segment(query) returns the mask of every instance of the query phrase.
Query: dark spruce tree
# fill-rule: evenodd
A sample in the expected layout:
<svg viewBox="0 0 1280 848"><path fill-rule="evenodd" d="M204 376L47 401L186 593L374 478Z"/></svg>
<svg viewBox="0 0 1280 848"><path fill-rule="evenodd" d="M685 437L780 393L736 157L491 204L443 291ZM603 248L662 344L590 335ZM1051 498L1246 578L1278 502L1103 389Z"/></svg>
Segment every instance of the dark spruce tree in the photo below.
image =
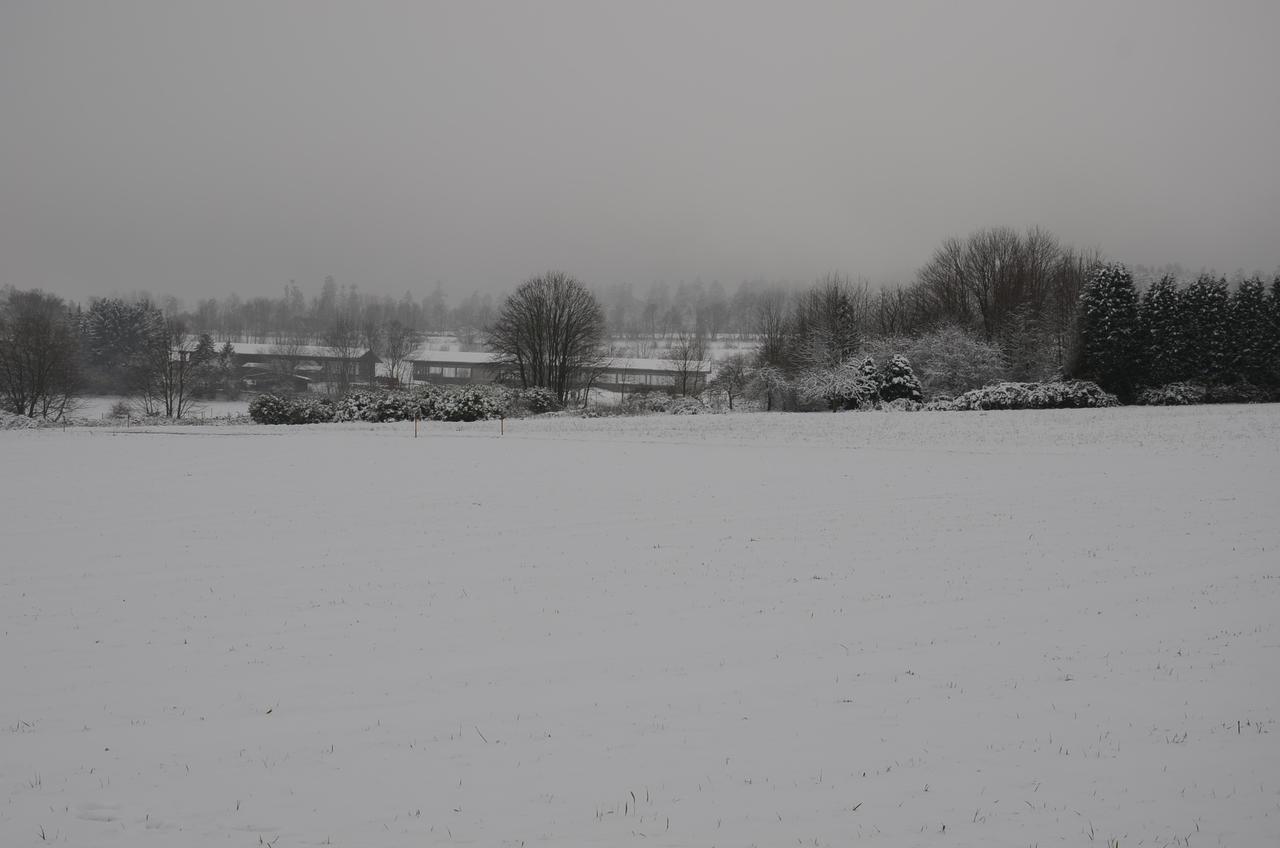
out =
<svg viewBox="0 0 1280 848"><path fill-rule="evenodd" d="M902 355L894 355L882 368L878 376L879 391L882 400L888 402L901 399L917 402L923 401L922 387L908 359Z"/></svg>
<svg viewBox="0 0 1280 848"><path fill-rule="evenodd" d="M1188 379L1189 370L1186 358L1187 338L1181 310L1181 293L1173 276L1165 275L1149 287L1143 295L1140 313L1142 325L1143 343L1146 349L1148 371L1145 382L1153 387Z"/></svg>
<svg viewBox="0 0 1280 848"><path fill-rule="evenodd" d="M1230 342L1230 369L1237 378L1255 385L1265 385L1267 381L1272 328L1266 289L1260 277L1255 276L1241 282L1231 299L1229 327L1232 335Z"/></svg>
<svg viewBox="0 0 1280 848"><path fill-rule="evenodd" d="M1264 381L1273 391L1280 393L1280 273L1277 273L1271 285L1267 306L1267 310L1269 317L1265 358L1267 363Z"/></svg>
<svg viewBox="0 0 1280 848"><path fill-rule="evenodd" d="M1138 311L1138 301L1131 273L1121 264L1108 263L1096 268L1082 290L1080 301L1080 358L1076 375L1094 381L1126 402L1132 400L1144 374L1143 351Z"/></svg>
<svg viewBox="0 0 1280 848"><path fill-rule="evenodd" d="M1197 277L1182 294L1181 301L1182 322L1187 334L1186 358L1189 378L1207 384L1231 383L1230 356L1230 296L1226 280L1206 273Z"/></svg>

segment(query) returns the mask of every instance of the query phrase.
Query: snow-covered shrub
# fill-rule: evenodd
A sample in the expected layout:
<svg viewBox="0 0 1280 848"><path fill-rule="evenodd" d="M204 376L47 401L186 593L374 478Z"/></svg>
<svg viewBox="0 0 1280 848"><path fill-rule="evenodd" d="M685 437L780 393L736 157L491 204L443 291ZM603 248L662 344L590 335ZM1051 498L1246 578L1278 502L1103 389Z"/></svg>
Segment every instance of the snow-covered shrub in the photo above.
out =
<svg viewBox="0 0 1280 848"><path fill-rule="evenodd" d="M1145 389L1136 397L1136 402L1141 405L1160 405L1164 406L1201 404L1205 402L1206 388L1201 384L1185 382L1174 382L1157 387Z"/></svg>
<svg viewBox="0 0 1280 848"><path fill-rule="evenodd" d="M1267 390L1247 382L1243 381L1229 384L1214 384L1206 387L1204 403L1265 403L1273 399L1271 393Z"/></svg>
<svg viewBox="0 0 1280 848"><path fill-rule="evenodd" d="M376 423L412 420L416 418L431 418L437 399L443 393L434 387L417 387L410 391L401 390L359 391L350 393L336 403L335 421L364 421Z"/></svg>
<svg viewBox="0 0 1280 848"><path fill-rule="evenodd" d="M874 374L874 363L869 359L861 366L846 365L834 368L818 368L805 371L800 374L797 385L801 397L812 402L822 401L833 411L843 408L856 408L874 403L878 396L876 382L868 373L868 366Z"/></svg>
<svg viewBox="0 0 1280 848"><path fill-rule="evenodd" d="M380 400L377 408L379 421L407 421L424 417L423 412L434 402L435 392L414 390L415 391L394 390L389 392Z"/></svg>
<svg viewBox="0 0 1280 848"><path fill-rule="evenodd" d="M435 385L418 385L405 393L405 420L411 420L415 418L427 420L435 417L434 410L440 398L446 393L445 389Z"/></svg>
<svg viewBox="0 0 1280 848"><path fill-rule="evenodd" d="M945 396L941 396L923 404L921 409L925 411L941 411L945 412L956 411L957 407L954 400Z"/></svg>
<svg viewBox="0 0 1280 848"><path fill-rule="evenodd" d="M367 416L376 402L376 393L367 391L353 391L336 401L334 420L339 421L354 421L373 420Z"/></svg>
<svg viewBox="0 0 1280 848"><path fill-rule="evenodd" d="M434 400L429 417L434 420L457 422L483 420L505 416L506 410L509 403L509 391L501 387L481 385L449 386Z"/></svg>
<svg viewBox="0 0 1280 848"><path fill-rule="evenodd" d="M703 403L697 399L692 397L674 397L666 410L671 414L676 415L685 415L702 414L708 412L708 408Z"/></svg>
<svg viewBox="0 0 1280 848"><path fill-rule="evenodd" d="M670 410L674 400L672 396L661 392L640 392L629 395L619 407L621 414L640 415L652 413L664 413Z"/></svg>
<svg viewBox="0 0 1280 848"><path fill-rule="evenodd" d="M36 420L30 417L9 412L5 410L0 410L0 430L7 430L30 429L35 428L37 424Z"/></svg>
<svg viewBox="0 0 1280 848"><path fill-rule="evenodd" d="M904 397L900 397L884 403L882 408L889 411L897 411L912 412L921 410L924 406L920 401Z"/></svg>
<svg viewBox="0 0 1280 848"><path fill-rule="evenodd" d="M771 410L776 408L785 409L789 406L794 406L797 393L796 385L782 368L772 365L763 365L756 368L750 373L745 391L746 395L759 401L765 410Z"/></svg>
<svg viewBox="0 0 1280 848"><path fill-rule="evenodd" d="M292 412L295 420L288 422L298 424L329 423L334 421L335 403L330 397L312 397L305 395L298 395L293 399Z"/></svg>
<svg viewBox="0 0 1280 848"><path fill-rule="evenodd" d="M461 386L419 386L409 390L363 391L350 393L336 404L336 421L364 421L376 423L404 421L416 419L447 421L472 421L504 416L511 402L512 391L500 387L477 385Z"/></svg>
<svg viewBox="0 0 1280 848"><path fill-rule="evenodd" d="M1002 353L998 346L976 339L957 326L949 325L917 337L884 337L873 340L863 347L867 353L882 360L901 354L907 358L920 382L924 398L932 400L944 396L952 396L1006 379L1007 373Z"/></svg>
<svg viewBox="0 0 1280 848"><path fill-rule="evenodd" d="M558 411L561 407L554 393L543 387L530 387L530 388L514 390L511 395L511 412L535 415L549 412Z"/></svg>
<svg viewBox="0 0 1280 848"><path fill-rule="evenodd" d="M327 423L334 421L335 409L334 401L326 397L314 397L303 395L284 397L268 394L263 394L254 399L249 406L249 413L252 420L260 424L298 424Z"/></svg>
<svg viewBox="0 0 1280 848"><path fill-rule="evenodd" d="M866 356L858 367L859 372L867 379L877 384L880 377L880 371L873 356Z"/></svg>
<svg viewBox="0 0 1280 848"><path fill-rule="evenodd" d="M1141 392L1137 398L1137 403L1144 405L1181 405L1247 403L1264 403L1273 399L1272 393L1263 388L1244 381L1235 383L1208 385L1192 382L1177 382L1147 389Z"/></svg>
<svg viewBox="0 0 1280 848"><path fill-rule="evenodd" d="M903 399L918 403L923 400L923 393L920 383L913 370L909 360L901 354L895 354L879 371L877 375L880 398L887 402Z"/></svg>
<svg viewBox="0 0 1280 848"><path fill-rule="evenodd" d="M1095 408L1116 406L1120 403L1115 396L1104 391L1096 384L1088 381L1058 381L1041 383L1002 383L967 392L954 400L954 408L960 410L994 410Z"/></svg>
<svg viewBox="0 0 1280 848"><path fill-rule="evenodd" d="M285 399L279 396L270 394L261 394L251 401L248 408L251 419L257 424L288 424L286 411L287 405Z"/></svg>

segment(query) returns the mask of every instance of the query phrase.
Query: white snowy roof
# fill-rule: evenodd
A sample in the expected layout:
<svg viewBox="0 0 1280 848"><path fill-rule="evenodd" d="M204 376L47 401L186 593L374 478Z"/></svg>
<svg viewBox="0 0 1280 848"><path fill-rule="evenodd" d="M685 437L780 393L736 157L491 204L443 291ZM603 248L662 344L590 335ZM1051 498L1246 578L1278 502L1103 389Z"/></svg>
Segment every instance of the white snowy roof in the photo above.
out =
<svg viewBox="0 0 1280 848"><path fill-rule="evenodd" d="M408 356L406 361L417 362L467 365L480 364L494 364L496 355L488 352L468 352L419 349ZM605 370L624 371L647 371L670 372L676 368L671 359L643 358L607 357L601 361ZM698 364L691 363L688 370L709 373L711 369L711 361L705 360Z"/></svg>
<svg viewBox="0 0 1280 848"><path fill-rule="evenodd" d="M406 357L406 361L420 362L460 364L493 364L495 355L486 351L472 352L431 350L427 349L418 349Z"/></svg>
<svg viewBox="0 0 1280 848"><path fill-rule="evenodd" d="M274 343L260 343L230 342L235 354L243 355L277 357L286 356L323 359L332 358L361 358L370 353L368 348L354 348L346 355L332 347L309 345L294 345Z"/></svg>
<svg viewBox="0 0 1280 848"><path fill-rule="evenodd" d="M604 362L608 370L629 371L658 371L667 372L676 370L677 364L670 359L652 358L606 358ZM699 362L688 362L687 371L700 371L705 373L710 371L710 360L703 360Z"/></svg>

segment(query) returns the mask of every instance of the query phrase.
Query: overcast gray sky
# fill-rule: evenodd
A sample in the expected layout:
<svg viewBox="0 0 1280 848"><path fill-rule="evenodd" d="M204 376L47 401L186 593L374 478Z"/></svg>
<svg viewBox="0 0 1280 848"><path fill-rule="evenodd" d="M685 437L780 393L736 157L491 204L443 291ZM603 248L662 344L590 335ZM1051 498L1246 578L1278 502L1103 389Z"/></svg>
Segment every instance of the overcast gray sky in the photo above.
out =
<svg viewBox="0 0 1280 848"><path fill-rule="evenodd" d="M907 279L943 238L991 225L1044 226L1064 240L1133 263L1275 271L1280 252L1280 2L577 2L23 2L0 0L0 285L45 288L74 298L142 288L185 297L278 292L291 279L314 291L326 273L371 292L423 294L438 279L452 292L507 289L534 272L561 267L594 284L763 279L804 281L835 269L870 280Z"/></svg>

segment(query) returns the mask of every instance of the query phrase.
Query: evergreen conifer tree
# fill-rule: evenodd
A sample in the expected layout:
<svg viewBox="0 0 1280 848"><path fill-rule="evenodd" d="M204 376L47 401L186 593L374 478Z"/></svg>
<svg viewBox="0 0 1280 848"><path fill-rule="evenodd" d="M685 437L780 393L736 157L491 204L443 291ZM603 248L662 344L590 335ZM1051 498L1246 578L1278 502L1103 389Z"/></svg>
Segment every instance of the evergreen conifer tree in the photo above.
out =
<svg viewBox="0 0 1280 848"><path fill-rule="evenodd" d="M1231 300L1230 319L1229 324L1232 336L1230 344L1230 369L1234 377L1256 384L1263 384L1266 379L1271 334L1269 308L1265 287L1261 279L1256 276L1240 283Z"/></svg>
<svg viewBox="0 0 1280 848"><path fill-rule="evenodd" d="M918 402L923 401L923 391L908 359L902 355L894 355L880 372L878 380L880 397L885 402L902 399Z"/></svg>
<svg viewBox="0 0 1280 848"><path fill-rule="evenodd" d="M1147 354L1148 373L1146 382L1150 385L1157 386L1188 379L1188 370L1186 359L1186 334L1181 313L1181 292L1172 276L1165 275L1151 285L1143 295L1141 310L1143 341Z"/></svg>
<svg viewBox="0 0 1280 848"><path fill-rule="evenodd" d="M1080 376L1093 380L1125 401L1131 400L1144 371L1137 297L1131 273L1123 264L1102 264L1095 270L1081 292L1080 305L1080 362L1077 372Z"/></svg>
<svg viewBox="0 0 1280 848"><path fill-rule="evenodd" d="M866 356L862 362L857 368L858 372L863 376L874 389L871 400L874 400L879 397L880 379L881 375L880 370L872 356Z"/></svg>
<svg viewBox="0 0 1280 848"><path fill-rule="evenodd" d="M1226 280L1206 273L1197 277L1183 293L1181 300L1182 321L1187 335L1187 352L1188 378L1209 384L1225 382L1229 377L1230 298Z"/></svg>
<svg viewBox="0 0 1280 848"><path fill-rule="evenodd" d="M1264 383L1275 390L1280 391L1280 273L1277 273L1271 285L1267 306L1267 311L1269 318L1267 326L1264 359L1266 363L1265 370Z"/></svg>

